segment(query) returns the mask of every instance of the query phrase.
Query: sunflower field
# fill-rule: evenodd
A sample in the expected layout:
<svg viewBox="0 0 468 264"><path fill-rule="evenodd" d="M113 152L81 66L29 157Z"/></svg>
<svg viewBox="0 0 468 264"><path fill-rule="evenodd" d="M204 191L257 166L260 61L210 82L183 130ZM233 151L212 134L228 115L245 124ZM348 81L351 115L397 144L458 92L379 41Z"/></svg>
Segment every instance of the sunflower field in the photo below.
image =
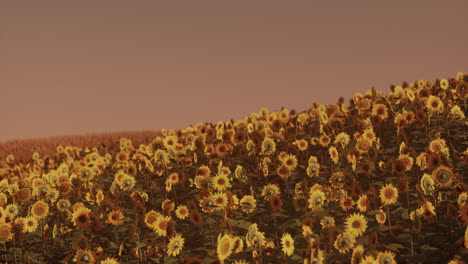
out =
<svg viewBox="0 0 468 264"><path fill-rule="evenodd" d="M106 264L129 263L305 263L383 263L464 263L468 258L468 119L468 73L458 73L454 79L419 80L392 87L388 95L371 88L363 95L356 92L347 108L341 97L337 104L326 105L313 103L309 109L300 112L284 109L274 112L264 108L242 120L200 124L178 131L162 129L161 135L146 143L135 145L131 139L123 137L111 144L82 147L61 144L48 153L36 151L25 162L10 154L0 159L0 263L97 263Z"/></svg>

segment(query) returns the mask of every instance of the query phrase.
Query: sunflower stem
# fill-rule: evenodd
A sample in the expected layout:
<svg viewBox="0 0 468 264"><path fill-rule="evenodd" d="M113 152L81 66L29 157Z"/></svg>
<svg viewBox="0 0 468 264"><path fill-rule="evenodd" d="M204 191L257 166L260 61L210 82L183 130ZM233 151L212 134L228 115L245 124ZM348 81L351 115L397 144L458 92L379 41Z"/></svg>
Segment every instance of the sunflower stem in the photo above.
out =
<svg viewBox="0 0 468 264"><path fill-rule="evenodd" d="M391 227L391 221L389 207L388 205L386 206L388 218L389 227Z"/></svg>

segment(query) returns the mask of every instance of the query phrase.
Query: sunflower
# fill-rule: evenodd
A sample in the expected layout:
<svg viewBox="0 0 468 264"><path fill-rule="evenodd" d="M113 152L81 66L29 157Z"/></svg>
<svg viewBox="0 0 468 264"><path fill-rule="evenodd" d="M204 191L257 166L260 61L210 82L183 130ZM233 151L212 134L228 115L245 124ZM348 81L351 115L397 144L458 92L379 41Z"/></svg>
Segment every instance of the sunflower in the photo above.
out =
<svg viewBox="0 0 468 264"><path fill-rule="evenodd" d="M318 140L319 143L322 147L326 147L331 143L331 139L327 134L323 134L323 136L322 134Z"/></svg>
<svg viewBox="0 0 468 264"><path fill-rule="evenodd" d="M361 261L363 257L364 253L364 246L360 244L361 245L356 246L353 251L352 253L351 262L349 263L354 264L360 264Z"/></svg>
<svg viewBox="0 0 468 264"><path fill-rule="evenodd" d="M135 178L127 174L125 174L121 179L119 183L118 183L120 188L125 191L131 191L135 186L136 181Z"/></svg>
<svg viewBox="0 0 468 264"><path fill-rule="evenodd" d="M89 181L94 178L96 174L93 168L85 166L84 166L79 169L78 174L79 178L85 181Z"/></svg>
<svg viewBox="0 0 468 264"><path fill-rule="evenodd" d="M32 205L31 212L34 217L39 220L44 218L47 217L49 210L49 205L46 203L42 201L38 201Z"/></svg>
<svg viewBox="0 0 468 264"><path fill-rule="evenodd" d="M451 169L450 168L443 165L442 165L433 171L432 175L435 181L439 187L448 187L452 184L453 180L453 175L454 175Z"/></svg>
<svg viewBox="0 0 468 264"><path fill-rule="evenodd" d="M211 195L211 199L214 201L215 205L216 206L220 208L220 209L224 209L228 204L228 198L225 193L221 192L218 192Z"/></svg>
<svg viewBox="0 0 468 264"><path fill-rule="evenodd" d="M256 199L251 195L245 195L240 201L242 211L247 212L245 213L250 213L254 211L256 207Z"/></svg>
<svg viewBox="0 0 468 264"><path fill-rule="evenodd" d="M95 259L93 255L93 252L88 249L79 249L76 253L74 258L74 262L76 262L79 264L84 264L95 263Z"/></svg>
<svg viewBox="0 0 468 264"><path fill-rule="evenodd" d="M224 191L231 187L230 179L229 179L227 175L221 172L220 171L212 180L213 188L217 191Z"/></svg>
<svg viewBox="0 0 468 264"><path fill-rule="evenodd" d="M467 203L468 199L468 194L467 192L463 192L458 196L457 201L458 205L462 207L463 206Z"/></svg>
<svg viewBox="0 0 468 264"><path fill-rule="evenodd" d="M174 172L172 173L168 176L167 181L172 184L177 184L179 181L180 177L178 173Z"/></svg>
<svg viewBox="0 0 468 264"><path fill-rule="evenodd" d="M370 204L370 202L367 196L368 195L362 194L364 195L361 195L357 202L357 207L360 211L361 212L366 212Z"/></svg>
<svg viewBox="0 0 468 264"><path fill-rule="evenodd" d="M215 205L215 201L213 200L211 196L209 196L201 199L199 203L201 208L202 208L202 211L206 213L211 213L215 211L217 209Z"/></svg>
<svg viewBox="0 0 468 264"><path fill-rule="evenodd" d="M170 220L171 222L171 217L169 216L159 216L153 225L153 230L160 236L166 236L167 234L167 228L169 225Z"/></svg>
<svg viewBox="0 0 468 264"><path fill-rule="evenodd" d="M297 166L298 165L298 161L296 156L292 154L287 154L285 157L280 160L283 164L287 166L290 170L294 170Z"/></svg>
<svg viewBox="0 0 468 264"><path fill-rule="evenodd" d="M398 198L398 192L396 188L391 184L387 184L380 189L380 196L381 200L384 205L390 205L396 203L396 202Z"/></svg>
<svg viewBox="0 0 468 264"><path fill-rule="evenodd" d="M465 119L465 115L458 105L456 105L452 107L450 111L450 114L456 118L454 119Z"/></svg>
<svg viewBox="0 0 468 264"><path fill-rule="evenodd" d="M173 148L174 148L177 142L178 141L176 136L168 136L163 139L164 148L165 147L166 149Z"/></svg>
<svg viewBox="0 0 468 264"><path fill-rule="evenodd" d="M12 225L9 223L0 223L0 242L5 242L12 239L13 237Z"/></svg>
<svg viewBox="0 0 468 264"><path fill-rule="evenodd" d="M325 193L320 190L315 190L311 192L310 197L308 201L308 206L313 212L321 210L325 201Z"/></svg>
<svg viewBox="0 0 468 264"><path fill-rule="evenodd" d="M215 150L216 154L220 157L224 157L228 155L229 149L228 145L227 145L223 143L220 143L215 146Z"/></svg>
<svg viewBox="0 0 468 264"><path fill-rule="evenodd" d="M388 264L397 264L397 262L395 260L395 254L390 251L386 250L388 251L383 252L379 252L377 256L377 262L379 263Z"/></svg>
<svg viewBox="0 0 468 264"><path fill-rule="evenodd" d="M38 226L38 222L36 218L32 216L28 216L30 217L26 217L23 222L23 230L26 232L30 233L35 232Z"/></svg>
<svg viewBox="0 0 468 264"><path fill-rule="evenodd" d="M388 112L387 107L383 104L375 104L373 107L372 112L372 116L377 116L384 120L388 118Z"/></svg>
<svg viewBox="0 0 468 264"><path fill-rule="evenodd" d="M308 142L306 140L302 139L298 140L297 140L292 144L296 145L299 151L306 151L308 147Z"/></svg>
<svg viewBox="0 0 468 264"><path fill-rule="evenodd" d="M323 229L324 228L331 228L335 226L335 221L333 217L331 216L324 216L324 217L320 222L320 223Z"/></svg>
<svg viewBox="0 0 468 264"><path fill-rule="evenodd" d="M444 105L440 98L436 96L430 95L428 99L427 100L426 105L427 109L431 112L442 112L444 108Z"/></svg>
<svg viewBox="0 0 468 264"><path fill-rule="evenodd" d="M5 207L5 211L8 213L10 213L14 218L19 212L19 208L17 204L15 203L11 204L10 204Z"/></svg>
<svg viewBox="0 0 468 264"><path fill-rule="evenodd" d="M183 205L179 205L176 210L175 212L177 217L182 220L188 217L189 213L189 211L187 207L188 206Z"/></svg>
<svg viewBox="0 0 468 264"><path fill-rule="evenodd" d="M117 259L109 257L106 257L108 258L102 260L100 263L101 264L119 264L119 261L118 263Z"/></svg>
<svg viewBox="0 0 468 264"><path fill-rule="evenodd" d="M268 184L263 187L261 195L267 200L271 196L282 194L281 193L279 186L276 184Z"/></svg>
<svg viewBox="0 0 468 264"><path fill-rule="evenodd" d="M332 146L333 147L330 147L328 152L329 152L330 157L335 164L337 164L339 160L339 155L337 150L336 147Z"/></svg>
<svg viewBox="0 0 468 264"><path fill-rule="evenodd" d="M178 234L172 237L171 237L167 246L167 252L169 256L177 256L181 251L184 245L184 238L182 238L181 234Z"/></svg>
<svg viewBox="0 0 468 264"><path fill-rule="evenodd" d="M273 211L277 211L280 210L283 205L283 202L279 196L275 195L274 196L270 196L269 201L270 201L270 205Z"/></svg>
<svg viewBox="0 0 468 264"><path fill-rule="evenodd" d="M379 212L377 212L376 216L375 216L378 223L383 224L384 224L386 220L386 216L385 212L381 209L379 209Z"/></svg>
<svg viewBox="0 0 468 264"><path fill-rule="evenodd" d="M294 254L294 241L290 234L288 233L284 233L281 239L282 249L283 253L288 256L290 256Z"/></svg>
<svg viewBox="0 0 468 264"><path fill-rule="evenodd" d="M80 207L74 211L72 217L74 224L74 226L77 226L78 228L85 229L89 228L91 222L90 217L91 210L83 206L81 207Z"/></svg>
<svg viewBox="0 0 468 264"><path fill-rule="evenodd" d="M431 195L434 191L435 190L434 185L435 185L434 181L433 176L424 173L423 176L420 181L420 185L425 195Z"/></svg>
<svg viewBox="0 0 468 264"><path fill-rule="evenodd" d="M436 215L435 209L431 202L427 201L426 200L420 208L419 207L420 215L424 217L424 219L428 219L433 216L437 216Z"/></svg>
<svg viewBox="0 0 468 264"><path fill-rule="evenodd" d="M371 255L367 255L369 256L365 256L361 261L359 264L378 264L378 263L375 258Z"/></svg>
<svg viewBox="0 0 468 264"><path fill-rule="evenodd" d="M354 236L346 232L342 232L344 233L339 234L336 239L334 243L334 247L341 253L343 254L347 252L353 248L356 242Z"/></svg>
<svg viewBox="0 0 468 264"><path fill-rule="evenodd" d="M276 144L274 140L268 137L265 137L261 144L261 154L268 155L273 154L276 150Z"/></svg>
<svg viewBox="0 0 468 264"><path fill-rule="evenodd" d="M219 234L217 240L217 255L219 260L221 264L224 264L225 259L227 259L233 252L234 244L234 240L229 235L225 234L221 236L221 234Z"/></svg>
<svg viewBox="0 0 468 264"><path fill-rule="evenodd" d="M276 170L277 173L283 180L287 180L291 174L291 170L287 165L283 164L279 166L278 166Z"/></svg>
<svg viewBox="0 0 468 264"><path fill-rule="evenodd" d="M125 217L124 216L120 210L113 210L107 214L107 218L108 217L106 222L110 224L115 225L115 226L120 225L124 222L121 220Z"/></svg>
<svg viewBox="0 0 468 264"><path fill-rule="evenodd" d="M343 132L342 132L336 136L335 139L334 143L335 145L340 144L343 149L344 149L349 142L350 141L350 137L347 133Z"/></svg>
<svg viewBox="0 0 468 264"><path fill-rule="evenodd" d="M313 165L309 165L306 170L307 176L310 177L318 177L319 175L320 170L320 166L319 164L315 164Z"/></svg>
<svg viewBox="0 0 468 264"><path fill-rule="evenodd" d="M363 215L359 213L355 213L347 217L346 222L345 220L346 227L345 231L348 233L352 234L353 236L358 237L360 236L366 231L367 227L367 221Z"/></svg>

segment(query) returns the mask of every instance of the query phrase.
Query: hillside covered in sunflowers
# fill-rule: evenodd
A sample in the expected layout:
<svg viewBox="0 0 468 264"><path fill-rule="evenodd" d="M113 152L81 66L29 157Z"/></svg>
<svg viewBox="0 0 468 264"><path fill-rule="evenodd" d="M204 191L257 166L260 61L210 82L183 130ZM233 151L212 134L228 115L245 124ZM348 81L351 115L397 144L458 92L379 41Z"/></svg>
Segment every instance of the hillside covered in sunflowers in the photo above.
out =
<svg viewBox="0 0 468 264"><path fill-rule="evenodd" d="M0 263L97 263L106 264L129 263L305 263L383 263L463 263L468 257L468 136L467 121L468 73L458 73L454 78L414 81L392 86L387 95L373 88L364 94L356 93L347 107L341 97L337 104L326 105L314 103L307 110L300 112L284 109L273 111L263 108L242 120L201 124L177 131L163 129L160 135L136 146L130 138L121 138L113 143L82 147L70 145L58 145L48 152L35 152L24 161L11 153L0 160Z"/></svg>

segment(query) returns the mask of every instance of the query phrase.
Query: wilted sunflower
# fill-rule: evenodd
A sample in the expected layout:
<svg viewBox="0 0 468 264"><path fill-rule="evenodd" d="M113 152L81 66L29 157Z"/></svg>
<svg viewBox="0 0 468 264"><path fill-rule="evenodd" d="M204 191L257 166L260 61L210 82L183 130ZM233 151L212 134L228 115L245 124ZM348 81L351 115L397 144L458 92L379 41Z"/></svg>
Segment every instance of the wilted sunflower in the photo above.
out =
<svg viewBox="0 0 468 264"><path fill-rule="evenodd" d="M347 217L346 222L345 220L346 227L345 231L348 233L352 234L353 236L358 237L360 236L366 231L367 227L367 221L363 215L359 213L355 213Z"/></svg>
<svg viewBox="0 0 468 264"><path fill-rule="evenodd" d="M273 154L276 150L276 144L274 140L268 137L265 137L261 144L261 153L265 155Z"/></svg>
<svg viewBox="0 0 468 264"><path fill-rule="evenodd" d="M339 234L336 239L334 243L334 247L341 253L343 254L347 252L353 248L356 242L354 236L349 233L344 232L340 234Z"/></svg>
<svg viewBox="0 0 468 264"><path fill-rule="evenodd" d="M115 225L115 226L120 225L124 222L121 220L125 217L124 216L120 210L113 210L107 214L107 218L108 217L106 222L110 224Z"/></svg>
<svg viewBox="0 0 468 264"><path fill-rule="evenodd" d="M182 220L188 217L189 213L189 211L187 207L188 206L183 205L179 205L176 210L175 212L177 217Z"/></svg>
<svg viewBox="0 0 468 264"><path fill-rule="evenodd" d="M44 218L47 217L49 210L49 205L46 203L42 201L38 201L32 205L31 212L34 217L39 220Z"/></svg>
<svg viewBox="0 0 468 264"><path fill-rule="evenodd" d="M287 165L283 164L281 164L281 165L277 167L276 171L279 177L280 176L283 180L287 180L291 174L291 170Z"/></svg>
<svg viewBox="0 0 468 264"><path fill-rule="evenodd" d="M290 234L288 233L284 233L281 239L282 249L283 253L288 256L290 256L294 254L294 241Z"/></svg>
<svg viewBox="0 0 468 264"><path fill-rule="evenodd" d="M383 224L385 223L386 219L386 213L381 209L379 209L379 212L377 212L376 216L375 216L378 223Z"/></svg>
<svg viewBox="0 0 468 264"><path fill-rule="evenodd" d="M423 216L424 219L428 219L433 216L436 216L435 208L434 207L431 202L430 202L426 200L423 204L419 209L420 215Z"/></svg>
<svg viewBox="0 0 468 264"><path fill-rule="evenodd" d="M451 169L450 168L443 165L442 165L435 169L432 174L435 181L439 187L448 187L452 184L453 180L453 175L454 175Z"/></svg>
<svg viewBox="0 0 468 264"><path fill-rule="evenodd" d="M32 216L30 216L25 218L24 217L23 224L23 230L26 232L30 233L35 232L38 226L38 222L36 218Z"/></svg>
<svg viewBox="0 0 468 264"><path fill-rule="evenodd" d="M184 245L184 238L182 238L181 234L177 234L176 236L171 237L167 246L167 252L169 256L177 256L181 251Z"/></svg>
<svg viewBox="0 0 468 264"><path fill-rule="evenodd" d="M234 244L234 240L229 235L225 234L221 236L221 234L219 234L217 240L217 255L219 260L221 264L223 264L226 259L233 253Z"/></svg>
<svg viewBox="0 0 468 264"><path fill-rule="evenodd" d="M349 142L350 141L350 137L347 133L343 132L342 132L336 136L335 139L334 143L335 145L340 144L343 149L344 149Z"/></svg>
<svg viewBox="0 0 468 264"><path fill-rule="evenodd" d="M325 193L320 190L315 190L311 192L310 197L308 201L308 206L313 212L321 210L325 201Z"/></svg>
<svg viewBox="0 0 468 264"><path fill-rule="evenodd" d="M270 206L274 212L280 210L283 205L283 201L281 199L278 195L273 195L275 196L270 196L269 200L270 202Z"/></svg>
<svg viewBox="0 0 468 264"><path fill-rule="evenodd" d="M329 152L328 150L331 160L336 164L337 164L339 160L339 155L337 150L336 147L333 146L329 148Z"/></svg>
<svg viewBox="0 0 468 264"><path fill-rule="evenodd" d="M395 254L390 251L386 250L388 251L383 252L379 252L377 256L377 261L378 263L391 264L397 264L397 262L395 260Z"/></svg>
<svg viewBox="0 0 468 264"><path fill-rule="evenodd" d="M380 189L380 196L381 200L384 205L390 205L396 203L396 202L398 198L398 192L396 188L391 184L387 184Z"/></svg>
<svg viewBox="0 0 468 264"><path fill-rule="evenodd" d="M76 262L79 264L84 264L95 263L95 259L91 250L87 249L79 249L76 253L74 258L74 262Z"/></svg>
<svg viewBox="0 0 468 264"><path fill-rule="evenodd" d="M325 229L326 228L330 228L335 226L335 221L333 217L331 216L324 216L324 218L320 221L321 227Z"/></svg>
<svg viewBox="0 0 468 264"><path fill-rule="evenodd" d="M156 211L152 210L148 212L145 215L144 221L147 227L151 228L155 225L154 224L161 215L159 212L154 212Z"/></svg>
<svg viewBox="0 0 468 264"><path fill-rule="evenodd" d="M360 264L362 259L364 255L364 246L360 244L361 245L356 246L353 250L350 264Z"/></svg>
<svg viewBox="0 0 468 264"><path fill-rule="evenodd" d="M425 195L430 195L434 192L435 188L434 187L435 183L433 178L431 175L424 173L423 176L420 181L420 185Z"/></svg>
<svg viewBox="0 0 468 264"><path fill-rule="evenodd" d="M74 225L75 226L81 229L85 229L89 228L91 222L90 220L90 216L91 210L83 206L75 210L74 211L72 217Z"/></svg>
<svg viewBox="0 0 468 264"><path fill-rule="evenodd" d="M213 177L212 181L213 187L216 191L220 191L221 192L226 190L231 187L231 185L230 180L227 175L222 172L220 172L214 177Z"/></svg>
<svg viewBox="0 0 468 264"><path fill-rule="evenodd" d="M256 207L256 199L251 195L246 195L240 200L241 210L247 213L250 213L254 211Z"/></svg>

